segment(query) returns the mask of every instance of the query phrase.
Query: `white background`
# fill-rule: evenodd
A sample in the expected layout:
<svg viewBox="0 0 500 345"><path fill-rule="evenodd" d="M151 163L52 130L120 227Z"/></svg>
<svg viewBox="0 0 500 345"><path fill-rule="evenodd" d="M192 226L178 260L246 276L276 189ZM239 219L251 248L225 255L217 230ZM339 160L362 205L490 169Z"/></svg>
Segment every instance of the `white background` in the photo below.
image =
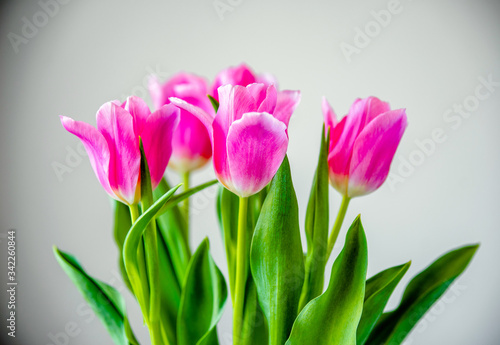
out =
<svg viewBox="0 0 500 345"><path fill-rule="evenodd" d="M469 243L481 242L481 247L471 265L448 296L409 336L407 344L498 345L500 309L499 291L499 175L500 88L497 84L485 99L473 104L480 77L500 82L500 3L496 1L402 1L384 27L373 25L375 13L388 8L389 1L296 1L232 0L231 10L218 15L211 0L193 1L75 1L59 6L59 11L23 43L14 46L8 39L9 32L23 37L23 18L43 24L42 6L36 1L12 1L1 7L0 28L0 196L0 233L17 228L18 255L17 338L2 341L9 344L58 344L49 337L65 331L65 327L77 327L77 336L59 338L63 344L112 344L100 322L88 316L81 296L54 260L51 245L73 253L91 274L120 288L121 284L115 277L117 252L111 236L111 207L86 158L67 162L68 151L78 149L78 140L63 130L57 115L65 115L95 124L95 113L102 103L134 93L146 97L144 79L153 71L163 80L180 69L213 78L220 69L245 61L257 71L274 73L283 89L301 89L303 100L291 120L289 153L302 223L317 156L322 119L320 98L327 95L338 115L344 115L355 98L373 95L390 102L393 108L406 108L410 123L391 170L404 180L386 185L371 195L353 200L347 215L348 222L361 212L369 244L369 275L412 259L413 263L403 283L447 250ZM208 234L215 259L225 273L224 253L215 216L213 193L207 193L194 200L193 248ZM372 35L364 48L346 58L341 49L342 44L354 46L357 28ZM136 333L147 343L148 336L130 294L125 295ZM472 110L460 123L447 121L444 114L465 101ZM428 141L436 129L442 129L446 138L425 155L415 141ZM218 328L224 345L231 328L231 314L227 311ZM214 177L210 166L193 176L196 184ZM331 188L331 219L339 208L340 196ZM58 178L53 166L59 163L72 169ZM6 296L3 292L0 307L3 321L6 312ZM398 304L403 284L390 302L390 308ZM6 257L5 237L1 237L2 258ZM1 322L1 339L6 338L5 321ZM5 282L6 270L2 263L0 281Z"/></svg>

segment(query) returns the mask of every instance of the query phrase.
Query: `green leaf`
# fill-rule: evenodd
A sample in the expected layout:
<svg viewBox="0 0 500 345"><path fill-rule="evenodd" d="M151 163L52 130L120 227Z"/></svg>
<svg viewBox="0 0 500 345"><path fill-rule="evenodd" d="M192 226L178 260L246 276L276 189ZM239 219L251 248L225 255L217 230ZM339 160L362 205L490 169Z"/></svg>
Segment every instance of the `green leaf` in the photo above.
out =
<svg viewBox="0 0 500 345"><path fill-rule="evenodd" d="M329 229L329 195L328 168L327 159L328 153L329 133L325 139L325 130L323 125L320 137L321 141L320 152L306 213L305 229L308 248L305 261L305 277L304 284L301 295L299 311L311 300L322 293L324 285L324 275L327 258L328 231Z"/></svg>
<svg viewBox="0 0 500 345"><path fill-rule="evenodd" d="M189 189L171 198L163 207L160 211L159 214L161 214L165 212L169 209L176 206L178 204L187 198L204 189L216 184L219 181L215 179L204 183L200 185Z"/></svg>
<svg viewBox="0 0 500 345"><path fill-rule="evenodd" d="M220 186L217 202L217 213L219 222L223 235L228 265L229 284L231 293L231 298L234 298L234 282L236 271L236 260L237 234L238 221L239 197L222 186ZM249 272L246 284L242 328L240 336L240 345L252 345L257 344L262 345L266 345L268 340L267 324L261 308L258 302L255 284ZM250 197L248 201L248 212L247 239L246 243L250 246L255 226L257 221L265 198L267 194L266 187L262 191Z"/></svg>
<svg viewBox="0 0 500 345"><path fill-rule="evenodd" d="M387 303L394 290L411 265L411 261L405 264L387 269L367 280L366 284L365 297L363 311L360 322L357 329L357 345L363 345L367 339L382 314Z"/></svg>
<svg viewBox="0 0 500 345"><path fill-rule="evenodd" d="M137 256L137 250L141 241L143 233L151 220L153 220L161 208L173 195L180 186L180 184L170 190L159 199L138 218L128 233L124 243L123 254L126 271L129 278L135 294L141 306L147 306L147 302L144 298L144 293L139 272L139 266Z"/></svg>
<svg viewBox="0 0 500 345"><path fill-rule="evenodd" d="M214 98L210 95L207 95L216 113L218 110L219 106L219 102Z"/></svg>
<svg viewBox="0 0 500 345"><path fill-rule="evenodd" d="M254 280L249 273L245 289L245 296L242 327L239 342L240 345L267 345L269 340L267 321L259 304L257 292Z"/></svg>
<svg viewBox="0 0 500 345"><path fill-rule="evenodd" d="M294 323L290 337L286 343L288 345L356 345L356 331L362 312L365 289L365 284L367 265L367 246L365 236L359 215L348 231L344 247L334 263L328 288L324 293L307 304L303 309Z"/></svg>
<svg viewBox="0 0 500 345"><path fill-rule="evenodd" d="M274 345L282 345L286 341L297 313L300 294L304 279L304 267L299 225L298 206L292 182L288 160L286 157L272 181L258 220L255 230L251 247L251 270L257 289L259 302L269 324L269 344Z"/></svg>
<svg viewBox="0 0 500 345"><path fill-rule="evenodd" d="M116 200L112 199L111 201L113 206L114 216L114 236L115 242L119 250L119 264L121 275L127 287L128 287L131 292L132 288L125 269L122 252L125 239L128 232L131 227L131 219L130 212L128 206Z"/></svg>
<svg viewBox="0 0 500 345"><path fill-rule="evenodd" d="M420 319L448 288L452 283L466 268L477 250L479 245L470 245L449 252L438 259L411 280L404 293L400 304L394 311L383 314L369 338L366 344L370 345L391 344L397 345L402 343L405 338Z"/></svg>
<svg viewBox="0 0 500 345"><path fill-rule="evenodd" d="M209 252L209 240L206 238L200 245L190 261L185 281L183 287L177 322L177 333L178 345L201 345L218 344L216 326L222 315L224 306L227 299L227 290L225 281L223 275L215 264Z"/></svg>
<svg viewBox="0 0 500 345"><path fill-rule="evenodd" d="M168 249L172 264L176 277L177 282L178 282L180 286L185 278L187 268L191 255L188 245L185 240L184 236L186 224L185 220L178 206L174 205L167 209L166 210L163 206L157 217L157 223L160 235L162 238ZM166 193L170 188L166 180L163 178L159 185L154 192L154 196L156 200ZM171 201L175 196L168 200Z"/></svg>
<svg viewBox="0 0 500 345"><path fill-rule="evenodd" d="M138 344L131 330L126 317L125 304L123 297L112 287L88 275L73 256L67 253L61 251L56 247L54 247L54 253L57 260L63 269L82 294L84 298L104 325L115 343L119 345Z"/></svg>
<svg viewBox="0 0 500 345"><path fill-rule="evenodd" d="M159 234L158 239L159 267L160 269L160 284L159 291L161 295L161 322L170 344L176 344L176 328L178 311L180 303L181 289L180 284L177 279L168 248L160 232Z"/></svg>
<svg viewBox="0 0 500 345"><path fill-rule="evenodd" d="M233 193L222 186L220 186L217 202L217 211L219 223L223 234L225 248L228 267L229 284L231 296L231 298L234 298L234 294L236 269L236 259L237 237L238 220L239 198Z"/></svg>

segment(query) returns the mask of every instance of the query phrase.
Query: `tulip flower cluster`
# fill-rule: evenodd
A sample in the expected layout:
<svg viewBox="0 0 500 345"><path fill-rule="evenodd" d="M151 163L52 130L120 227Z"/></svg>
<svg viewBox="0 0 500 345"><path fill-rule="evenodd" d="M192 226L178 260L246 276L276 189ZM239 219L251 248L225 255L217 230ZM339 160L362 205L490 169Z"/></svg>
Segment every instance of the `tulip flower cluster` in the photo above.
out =
<svg viewBox="0 0 500 345"><path fill-rule="evenodd" d="M104 104L97 112L97 128L61 115L62 127L82 140L99 183L114 201L114 236L119 252L119 262L123 280L138 302L153 345L199 345L219 344L217 328L229 296L233 311L233 345L401 344L417 322L466 268L479 245L469 245L446 253L411 280L398 307L390 312L384 312L387 302L410 266L410 262L389 268L367 279L367 241L360 217L354 219L346 234L343 249L336 256L330 273L325 269L343 225L350 199L371 193L381 187L389 174L391 163L407 126L406 109L392 109L388 103L372 97L355 100L347 114L339 120L324 97L322 104L324 124L319 134L320 150L303 228L299 223L299 211L287 156L290 120L300 101L300 91L280 90L276 79L268 74L257 74L246 64L222 70L212 82L191 73L178 73L164 83L151 75L149 86L155 112L140 98L131 95L125 102L113 101ZM113 288L90 276L70 254L54 248L57 260L103 323L115 344L139 344L128 318L123 297ZM217 213L227 260L227 275L222 274L210 254L208 238L191 251L189 197L218 183ZM205 166L211 158L216 179L195 187L190 187L190 174ZM339 210L330 231L329 183L342 196ZM164 177L167 167L178 174L182 183L172 188ZM302 227L307 241L307 249L302 246Z"/></svg>

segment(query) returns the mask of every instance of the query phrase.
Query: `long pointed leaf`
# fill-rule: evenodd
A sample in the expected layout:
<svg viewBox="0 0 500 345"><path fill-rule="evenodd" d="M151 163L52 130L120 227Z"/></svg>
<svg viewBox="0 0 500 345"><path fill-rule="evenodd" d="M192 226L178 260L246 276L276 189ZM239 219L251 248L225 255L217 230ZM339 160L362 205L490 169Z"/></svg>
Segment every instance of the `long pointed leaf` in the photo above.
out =
<svg viewBox="0 0 500 345"><path fill-rule="evenodd" d="M305 230L308 247L305 262L305 276L304 285L302 290L300 304L301 308L306 305L309 301L318 296L322 293L324 285L324 275L327 258L327 251L329 219L329 193L328 170L327 158L328 154L329 133L325 139L324 132L324 125L321 132L321 144L317 167L314 178L306 213Z"/></svg>
<svg viewBox="0 0 500 345"><path fill-rule="evenodd" d="M132 225L131 220L130 212L128 206L118 201L113 199L111 200L113 207L114 214L113 231L115 242L119 250L119 265L121 274L124 281L129 290L132 291L132 288L126 272L123 257L123 247L126 236Z"/></svg>
<svg viewBox="0 0 500 345"><path fill-rule="evenodd" d="M269 345L282 345L287 339L298 311L298 305L304 278L304 267L298 215L298 206L291 178L290 167L286 156L284 161L272 181L255 229L251 249L251 269L257 289L259 301L269 326Z"/></svg>
<svg viewBox="0 0 500 345"><path fill-rule="evenodd" d="M348 231L344 247L334 263L328 288L324 293L307 304L297 318L293 326L291 334L285 345L356 345L356 330L362 313L367 265L367 247L366 240L359 216L358 216Z"/></svg>
<svg viewBox="0 0 500 345"><path fill-rule="evenodd" d="M82 294L84 298L102 322L111 336L116 345L121 345L138 344L128 324L125 308L125 303L123 298L116 289L88 275L73 256L54 247L54 253L56 258L60 265Z"/></svg>
<svg viewBox="0 0 500 345"><path fill-rule="evenodd" d="M209 252L209 243L207 237L200 245L191 260L188 269L182 292L181 300L178 317L177 330L178 345L214 345L218 344L216 326L222 315L223 309L227 299L227 288L223 275L215 264Z"/></svg>
<svg viewBox="0 0 500 345"><path fill-rule="evenodd" d="M383 314L369 338L366 344L370 345L391 344L397 345L402 343L411 330L419 320L429 309L444 293L456 278L465 270L478 248L478 245L470 245L449 252L442 256L425 269L411 280L404 293L401 303L394 311Z"/></svg>
<svg viewBox="0 0 500 345"><path fill-rule="evenodd" d="M387 303L394 290L411 265L411 262L387 269L368 279L366 283L365 298L361 319L357 329L357 345L363 345L382 314Z"/></svg>

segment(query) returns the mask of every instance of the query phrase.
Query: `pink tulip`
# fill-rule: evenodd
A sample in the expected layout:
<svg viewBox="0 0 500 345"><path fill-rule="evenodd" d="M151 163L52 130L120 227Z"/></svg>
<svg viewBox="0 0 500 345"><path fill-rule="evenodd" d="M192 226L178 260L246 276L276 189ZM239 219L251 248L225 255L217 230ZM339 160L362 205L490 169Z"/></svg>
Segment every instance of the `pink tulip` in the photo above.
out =
<svg viewBox="0 0 500 345"><path fill-rule="evenodd" d="M172 142L172 156L170 160L169 166L180 173L185 173L202 167L208 162L212 154L211 144L207 130L203 124L194 116L185 110L181 110L179 125L173 135ZM208 92L207 82L202 78L191 74L183 73L178 73L162 85L155 77L150 78L149 85L149 90L155 106L158 109L164 105L170 103L169 97L177 97L203 109L206 112L215 117L213 108L207 96Z"/></svg>
<svg viewBox="0 0 500 345"><path fill-rule="evenodd" d="M163 176L172 151L171 145L172 135L179 121L179 109L172 105L165 106L152 113L142 99L132 96L123 105L116 101L106 103L97 111L97 129L86 123L74 120L68 117L60 116L63 127L69 132L77 136L82 142L88 154L93 169L99 181L109 195L115 199L130 205L138 203L140 199L140 164L141 158L139 144L139 137L141 137L150 172L153 190L158 185Z"/></svg>
<svg viewBox="0 0 500 345"><path fill-rule="evenodd" d="M219 101L218 88L221 86L229 84L234 85L238 85L245 86L249 85L253 83L262 83L268 85L274 84L278 88L277 82L273 76L269 74L262 74L258 75L254 73L250 67L244 63L243 63L238 66L226 68L218 73L212 85L211 90L211 96Z"/></svg>
<svg viewBox="0 0 500 345"><path fill-rule="evenodd" d="M326 128L330 127L330 142L328 159L330 182L332 186L342 194L350 198L371 193L380 187L387 178L392 160L407 125L407 120L405 109L391 110L389 104L374 97L370 97L363 99L357 99L351 107L348 114L337 124L335 113L324 97L322 106Z"/></svg>
<svg viewBox="0 0 500 345"><path fill-rule="evenodd" d="M287 129L290 117L300 100L300 91L283 91L280 98L274 85L267 86L263 84L251 84L245 87L237 85L226 85L219 88L218 93L220 101L220 107L214 119L202 109L177 98L170 98L171 102L197 116L208 127L213 149L213 162L216 175L219 180L225 187L241 197L247 197L260 191L269 183L277 171L285 156L288 144L288 136Z"/></svg>

